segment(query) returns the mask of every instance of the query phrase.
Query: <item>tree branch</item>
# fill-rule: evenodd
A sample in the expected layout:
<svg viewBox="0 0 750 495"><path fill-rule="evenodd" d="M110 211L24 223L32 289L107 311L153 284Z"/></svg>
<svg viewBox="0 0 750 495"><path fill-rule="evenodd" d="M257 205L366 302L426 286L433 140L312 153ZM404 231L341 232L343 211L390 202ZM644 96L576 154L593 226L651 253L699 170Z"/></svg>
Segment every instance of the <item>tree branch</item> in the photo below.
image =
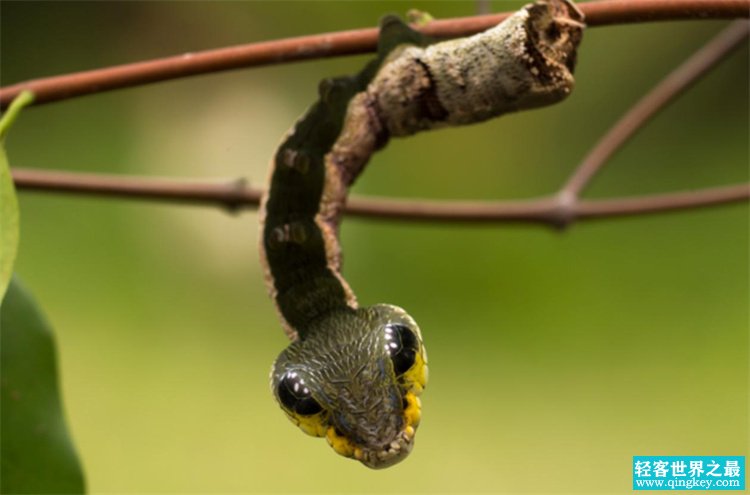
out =
<svg viewBox="0 0 750 495"><path fill-rule="evenodd" d="M681 94L748 38L750 34L750 23L743 20L733 23L705 45L665 78L630 109L599 141L587 155L562 189L560 194L575 199L599 170L613 155L618 150L657 113Z"/></svg>
<svg viewBox="0 0 750 495"><path fill-rule="evenodd" d="M42 170L13 168L11 172L16 185L20 190L43 191L136 199L144 199L156 201L199 204L219 206L231 211L243 208L253 208L259 205L263 190L249 186L245 179L192 182L186 180L141 178L137 177Z"/></svg>
<svg viewBox="0 0 750 495"><path fill-rule="evenodd" d="M406 200L392 200L380 198L351 198L346 207L347 214L371 218L418 221L463 222L526 222L546 224L550 226L566 226L570 221L632 215L636 215L738 202L750 199L750 183L695 191L626 198L582 201L566 205L561 202L558 196L526 200L491 202L457 201L449 202ZM150 179L129 177L125 178L101 174L88 174L15 168L11 171L17 187L22 190L43 191L183 203L218 206L232 211L258 207L262 193L261 189L251 187L243 180L192 183L184 180Z"/></svg>
<svg viewBox="0 0 750 495"><path fill-rule="evenodd" d="M369 28L306 36L215 49L152 60L22 82L0 89L0 108L4 108L25 88L35 93L35 104L42 104L105 91L213 72L328 57L358 54L374 51L377 43L377 29ZM585 14L589 26L669 20L750 17L750 0L607 0L582 3L578 5ZM420 28L426 34L447 38L474 34L497 24L510 14L499 14L439 20Z"/></svg>
<svg viewBox="0 0 750 495"><path fill-rule="evenodd" d="M446 202L384 199L380 198L351 198L346 209L349 214L384 219L451 222L521 222L538 223L556 227L564 227L576 220L647 214L750 200L750 184L735 185L692 191L635 197L579 201L579 193L608 159L642 126L661 109L709 70L750 34L750 24L742 20L731 25L669 75L625 114L598 143L578 167L564 187L556 195L535 199L494 202ZM244 180L207 182L195 182L88 174L42 170L14 169L12 173L18 189L37 190L221 206L231 211L258 206L263 191L249 186Z"/></svg>

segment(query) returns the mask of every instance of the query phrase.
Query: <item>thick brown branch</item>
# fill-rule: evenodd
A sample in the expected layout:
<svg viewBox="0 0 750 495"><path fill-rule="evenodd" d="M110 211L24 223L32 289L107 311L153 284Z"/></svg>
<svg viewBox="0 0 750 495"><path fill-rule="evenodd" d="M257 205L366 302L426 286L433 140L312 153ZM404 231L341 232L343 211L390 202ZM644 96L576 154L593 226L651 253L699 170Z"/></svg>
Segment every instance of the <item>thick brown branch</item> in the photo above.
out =
<svg viewBox="0 0 750 495"><path fill-rule="evenodd" d="M657 113L686 90L750 36L750 23L743 20L733 23L714 38L671 73L639 101L604 135L583 160L561 191L561 195L576 198L607 160L619 149Z"/></svg>
<svg viewBox="0 0 750 495"><path fill-rule="evenodd" d="M0 89L0 108L5 108L20 91L30 88L35 94L35 105L121 88L201 74L302 60L364 53L374 51L377 41L377 29L369 28L255 43L199 52L94 70L27 81ZM590 26L665 20L748 17L750 13L750 0L608 0L579 4ZM486 29L498 23L509 14L505 13L434 21L420 29L428 34L445 38L469 35Z"/></svg>
<svg viewBox="0 0 750 495"><path fill-rule="evenodd" d="M750 183L695 191L628 198L583 201L566 205L559 196L527 200L488 202L389 200L380 198L351 198L347 206L347 214L373 218L418 221L464 222L516 222L539 223L551 226L563 226L572 221L579 220L643 214L716 205L747 200L750 196ZM263 191L249 186L242 180L199 183L166 179L126 178L96 174L85 174L24 169L13 169L12 174L18 189L142 199L218 206L233 210L257 207Z"/></svg>

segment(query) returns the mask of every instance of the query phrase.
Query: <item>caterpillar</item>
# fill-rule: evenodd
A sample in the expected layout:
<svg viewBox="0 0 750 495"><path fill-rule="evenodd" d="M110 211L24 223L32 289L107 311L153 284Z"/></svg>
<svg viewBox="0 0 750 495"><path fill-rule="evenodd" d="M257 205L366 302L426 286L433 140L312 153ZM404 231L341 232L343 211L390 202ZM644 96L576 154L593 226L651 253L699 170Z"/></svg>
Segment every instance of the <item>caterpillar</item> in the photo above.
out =
<svg viewBox="0 0 750 495"><path fill-rule="evenodd" d="M383 468L403 460L411 450L421 417L420 395L428 380L427 356L419 326L405 310L385 303L362 308L342 275L338 229L347 192L374 152L385 146L391 137L407 136L423 130L476 123L507 113L552 104L565 98L574 86L573 69L584 26L582 13L568 0L547 0L529 4L492 29L470 37L438 43L412 29L393 15L381 20L377 58L356 75L322 80L319 86L319 98L285 136L272 161L268 188L260 209L260 252L267 285L291 344L274 361L270 379L273 394L287 417L309 435L324 437L338 454L356 459L370 468Z"/></svg>

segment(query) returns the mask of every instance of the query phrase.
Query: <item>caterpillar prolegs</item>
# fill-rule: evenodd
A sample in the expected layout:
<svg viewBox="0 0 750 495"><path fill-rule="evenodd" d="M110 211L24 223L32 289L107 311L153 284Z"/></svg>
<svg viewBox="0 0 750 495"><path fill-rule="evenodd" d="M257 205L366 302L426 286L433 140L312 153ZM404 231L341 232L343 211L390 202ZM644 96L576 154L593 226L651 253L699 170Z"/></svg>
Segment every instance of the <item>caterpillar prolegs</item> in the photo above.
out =
<svg viewBox="0 0 750 495"><path fill-rule="evenodd" d="M565 98L573 89L576 51L584 29L582 13L567 0L547 0L528 5L498 25L482 33L466 38L436 43L390 15L381 21L378 56L357 75L323 80L319 87L319 99L286 135L272 162L269 189L262 203L260 252L269 290L291 343L279 356L272 367L271 384L274 395L289 418L308 434L325 437L336 451L375 469L401 461L411 450L422 413L419 397L427 382L427 357L418 325L401 307L383 304L361 308L340 272L341 256L337 233L347 192L374 152L386 145L390 137L407 136L426 129L476 123L507 113L552 104Z"/></svg>

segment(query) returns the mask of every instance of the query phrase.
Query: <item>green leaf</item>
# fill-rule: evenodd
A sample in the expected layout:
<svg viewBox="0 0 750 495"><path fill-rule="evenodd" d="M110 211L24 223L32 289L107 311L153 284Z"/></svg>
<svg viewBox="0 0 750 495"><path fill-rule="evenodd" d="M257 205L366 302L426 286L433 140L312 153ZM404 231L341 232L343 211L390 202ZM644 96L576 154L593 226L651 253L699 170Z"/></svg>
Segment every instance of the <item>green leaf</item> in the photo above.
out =
<svg viewBox="0 0 750 495"><path fill-rule="evenodd" d="M33 101L33 94L28 91L24 91L12 102L7 111L0 120L0 301L2 301L12 275L17 251L19 232L19 217L17 199L6 153L4 140L10 127L22 108Z"/></svg>
<svg viewBox="0 0 750 495"><path fill-rule="evenodd" d="M85 484L82 469L65 424L58 382L55 347L52 332L29 293L13 277L0 311L0 471L0 493L83 493Z"/></svg>

